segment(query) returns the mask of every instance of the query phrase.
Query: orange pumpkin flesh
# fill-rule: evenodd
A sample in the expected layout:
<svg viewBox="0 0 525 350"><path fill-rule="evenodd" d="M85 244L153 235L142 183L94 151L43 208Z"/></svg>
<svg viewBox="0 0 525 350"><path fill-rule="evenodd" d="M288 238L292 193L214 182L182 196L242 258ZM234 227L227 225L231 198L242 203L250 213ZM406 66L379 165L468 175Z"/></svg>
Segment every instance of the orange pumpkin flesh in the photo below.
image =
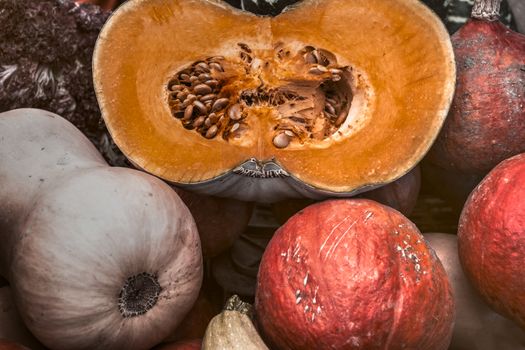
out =
<svg viewBox="0 0 525 350"><path fill-rule="evenodd" d="M150 1L129 1L116 11L101 32L94 55L94 82L104 119L115 141L131 161L151 173L178 184L194 184L208 181L228 173L247 160L254 158L262 162L272 160L287 173L308 186L331 192L352 192L365 186L387 183L401 176L414 166L429 148L444 120L453 94L455 70L452 50L447 33L438 18L422 4L414 0L389 1L383 0L348 0L306 1L276 17L258 17L213 0L154 0ZM184 102L190 92L203 103L215 93L209 108L203 110L200 104L188 113ZM205 119L212 111L216 114L206 128L201 125ZM211 89L196 86L211 80ZM196 76L190 84L187 74ZM326 106L327 100L336 111Z"/></svg>

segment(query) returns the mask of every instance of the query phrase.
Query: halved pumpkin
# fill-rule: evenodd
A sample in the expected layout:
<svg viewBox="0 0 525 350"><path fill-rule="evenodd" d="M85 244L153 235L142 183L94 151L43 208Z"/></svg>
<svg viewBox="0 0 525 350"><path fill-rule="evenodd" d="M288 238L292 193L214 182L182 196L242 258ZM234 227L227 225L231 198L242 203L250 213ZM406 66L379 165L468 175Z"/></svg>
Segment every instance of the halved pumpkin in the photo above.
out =
<svg viewBox="0 0 525 350"><path fill-rule="evenodd" d="M449 37L438 17L417 0L306 0L276 17L259 17L234 8L217 0L131 0L117 10L102 30L94 53L94 83L104 119L116 143L130 160L139 167L173 183L213 195L231 196L246 200L274 201L284 197L320 197L352 194L393 181L409 171L425 154L439 131L449 108L455 85L455 65Z"/></svg>

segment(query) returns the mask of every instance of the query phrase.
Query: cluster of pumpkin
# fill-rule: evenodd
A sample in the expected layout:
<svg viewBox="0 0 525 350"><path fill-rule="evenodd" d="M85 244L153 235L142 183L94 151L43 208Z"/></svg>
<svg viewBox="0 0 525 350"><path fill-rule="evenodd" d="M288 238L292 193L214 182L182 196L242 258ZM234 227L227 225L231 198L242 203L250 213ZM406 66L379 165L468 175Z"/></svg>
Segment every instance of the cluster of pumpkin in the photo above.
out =
<svg viewBox="0 0 525 350"><path fill-rule="evenodd" d="M253 205L237 200L274 202L287 197L327 198L360 195L371 199L334 199L314 204L295 214L277 230L265 250L258 272L254 309L234 296L207 326L203 339L160 345L159 349L500 349L525 347L525 200L525 38L496 21L500 0L475 0L473 18L450 40L440 21L422 5L412 0L360 2L344 0L306 1L275 18L254 17L215 1L154 0L129 2L113 15L100 34L94 57L94 83L104 119L116 143L139 170L109 166L88 139L70 123L56 114L36 109L18 109L0 114L0 273L10 284L0 290L0 336L37 349L149 349L171 336L197 301L203 278L203 260L215 256L231 244L248 223ZM234 139L204 139L183 128L169 110L166 85L174 73L211 57L221 57L222 71L199 72L206 80L217 80L228 103L240 107L250 131ZM457 236L432 233L424 235L404 216L414 204L412 187L419 187L417 164L430 148L428 160L444 171L487 176L471 194L463 209ZM316 129L331 96L346 95L350 112L338 131L321 140L305 140L282 149L272 146L273 125L285 119L298 123L310 117ZM344 66L344 75L335 81L319 63L326 61ZM231 198L224 200L187 192L180 188ZM178 104L194 104L199 95L182 97ZM274 103L268 96L288 96L288 103ZM239 42L248 44L250 56L236 50ZM0 340L0 349L22 348ZM330 20L322 20L311 13L331 13ZM395 187L408 181L408 192ZM151 41L152 34L167 41Z"/></svg>

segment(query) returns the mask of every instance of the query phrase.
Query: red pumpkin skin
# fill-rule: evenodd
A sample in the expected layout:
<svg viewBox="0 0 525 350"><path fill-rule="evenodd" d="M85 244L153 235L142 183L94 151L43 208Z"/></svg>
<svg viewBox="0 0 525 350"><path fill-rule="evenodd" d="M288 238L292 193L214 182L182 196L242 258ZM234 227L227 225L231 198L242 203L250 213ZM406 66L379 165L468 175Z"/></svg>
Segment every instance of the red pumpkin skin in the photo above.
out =
<svg viewBox="0 0 525 350"><path fill-rule="evenodd" d="M192 340L188 340L170 343L162 344L154 348L154 350L199 350L201 349L202 341L201 339L196 339Z"/></svg>
<svg viewBox="0 0 525 350"><path fill-rule="evenodd" d="M451 37L456 56L457 72L456 91L449 114L441 131L429 154L430 160L443 168L457 170L467 173L485 174L502 160L525 151L525 35L511 31L498 21L493 22L471 19Z"/></svg>
<svg viewBox="0 0 525 350"><path fill-rule="evenodd" d="M195 220L199 234L204 258L211 258L216 256L228 249L238 237L247 227L255 204L232 199L215 197L199 194L182 190L174 187L174 189L189 209Z"/></svg>
<svg viewBox="0 0 525 350"><path fill-rule="evenodd" d="M450 286L445 270L416 227L397 211L370 200L359 199L325 201L308 207L298 213L276 232L263 255L259 271L255 304L256 317L261 332L272 349L391 349L446 350L450 342L454 318L454 303Z"/></svg>
<svg viewBox="0 0 525 350"><path fill-rule="evenodd" d="M472 193L467 202L461 215L458 231L458 247L461 264L467 276L486 302L497 312L514 320L519 326L525 330L525 175L525 153L513 157L501 163L491 171Z"/></svg>

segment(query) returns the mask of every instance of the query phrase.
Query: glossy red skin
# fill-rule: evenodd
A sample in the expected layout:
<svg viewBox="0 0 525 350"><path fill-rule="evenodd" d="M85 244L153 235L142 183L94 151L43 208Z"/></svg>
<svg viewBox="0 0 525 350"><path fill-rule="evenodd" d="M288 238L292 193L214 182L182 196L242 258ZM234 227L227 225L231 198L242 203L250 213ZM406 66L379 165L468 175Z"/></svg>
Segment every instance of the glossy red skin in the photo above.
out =
<svg viewBox="0 0 525 350"><path fill-rule="evenodd" d="M525 153L506 160L493 169L474 191L468 199L460 219L458 231L458 246L461 263L467 276L486 302L496 311L514 320L521 328L525 329L525 173Z"/></svg>
<svg viewBox="0 0 525 350"><path fill-rule="evenodd" d="M447 169L453 169L468 173L481 173L485 174L502 160L525 151L525 35L511 31L499 22L490 22L471 19L457 32L451 37L456 57L457 71L457 79L456 90L450 112L440 133L429 154L431 161L438 165Z"/></svg>
<svg viewBox="0 0 525 350"><path fill-rule="evenodd" d="M200 339L196 339L192 340L188 340L170 343L162 344L154 348L154 350L200 350L201 348L202 340Z"/></svg>
<svg viewBox="0 0 525 350"><path fill-rule="evenodd" d="M453 330L454 304L451 289L445 270L414 225L397 211L369 200L361 199L327 201L310 206L297 214L278 230L270 242L263 256L259 271L255 307L259 328L272 349L391 349L446 350Z"/></svg>
<svg viewBox="0 0 525 350"><path fill-rule="evenodd" d="M216 256L228 249L239 235L245 230L248 225L254 207L253 203L245 202L233 199L216 197L199 194L182 190L178 188L174 188L177 193L186 205L187 205L195 220L201 241L204 258L211 258Z"/></svg>

